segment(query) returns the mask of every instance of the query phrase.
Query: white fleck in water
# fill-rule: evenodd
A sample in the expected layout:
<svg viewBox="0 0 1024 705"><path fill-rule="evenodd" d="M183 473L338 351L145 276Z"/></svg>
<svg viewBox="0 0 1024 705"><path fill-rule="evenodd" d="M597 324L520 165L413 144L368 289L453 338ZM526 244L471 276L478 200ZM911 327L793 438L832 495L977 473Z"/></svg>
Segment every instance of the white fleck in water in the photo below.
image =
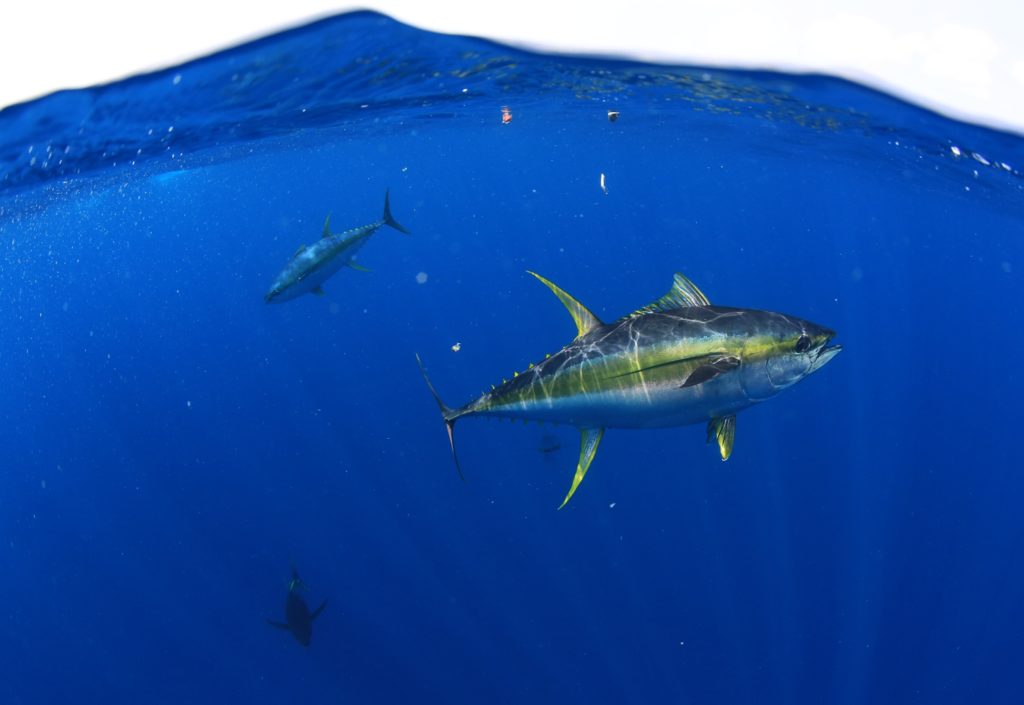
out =
<svg viewBox="0 0 1024 705"><path fill-rule="evenodd" d="M175 75L172 80L172 84L175 85L181 84L180 83L182 79L182 75L180 74L175 74Z"/></svg>
<svg viewBox="0 0 1024 705"><path fill-rule="evenodd" d="M1008 274L1012 272L1012 264L1006 260L1001 263L1001 268L1003 272Z"/></svg>
<svg viewBox="0 0 1024 705"><path fill-rule="evenodd" d="M174 128L173 124L172 126L169 126L167 132L169 133L173 132Z"/></svg>
<svg viewBox="0 0 1024 705"><path fill-rule="evenodd" d="M421 271L416 275L415 279L416 283L421 285L426 283L428 279L428 273Z"/></svg>
<svg viewBox="0 0 1024 705"><path fill-rule="evenodd" d="M962 153L960 149L956 146L954 145L950 147L950 149L951 153L956 157L960 157Z"/></svg>
<svg viewBox="0 0 1024 705"><path fill-rule="evenodd" d="M40 481L41 487L41 488L45 490L47 486L46 483L45 479L44 479Z"/></svg>
<svg viewBox="0 0 1024 705"><path fill-rule="evenodd" d="M617 503L616 502L612 502L608 505L610 509L614 509Z"/></svg>
<svg viewBox="0 0 1024 705"><path fill-rule="evenodd" d="M186 403L187 408L191 408L192 407L192 403L191 400L187 400Z"/></svg>

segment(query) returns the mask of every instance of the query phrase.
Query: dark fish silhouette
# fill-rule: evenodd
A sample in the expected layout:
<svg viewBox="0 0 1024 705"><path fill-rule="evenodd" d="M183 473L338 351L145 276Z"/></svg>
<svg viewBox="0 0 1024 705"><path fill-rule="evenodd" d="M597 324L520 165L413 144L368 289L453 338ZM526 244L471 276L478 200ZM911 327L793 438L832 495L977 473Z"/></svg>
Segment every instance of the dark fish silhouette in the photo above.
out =
<svg viewBox="0 0 1024 705"><path fill-rule="evenodd" d="M290 632L298 642L304 646L310 646L313 622L322 612L327 605L326 598L317 609L311 613L301 593L306 587L299 577L297 571L293 568L285 605L285 612L286 622L282 623L267 619L270 625Z"/></svg>
<svg viewBox="0 0 1024 705"><path fill-rule="evenodd" d="M561 449L561 444L559 439L557 436L550 434L545 434L541 439L538 450L546 457L550 457Z"/></svg>

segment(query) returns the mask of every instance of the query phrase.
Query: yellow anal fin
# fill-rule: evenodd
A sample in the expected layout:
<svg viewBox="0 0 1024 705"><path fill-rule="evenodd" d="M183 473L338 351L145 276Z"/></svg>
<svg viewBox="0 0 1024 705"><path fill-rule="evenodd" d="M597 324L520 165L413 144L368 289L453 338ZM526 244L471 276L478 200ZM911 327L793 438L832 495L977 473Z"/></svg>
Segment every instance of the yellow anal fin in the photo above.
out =
<svg viewBox="0 0 1024 705"><path fill-rule="evenodd" d="M547 286L566 307L577 326L579 337L602 325L601 321L577 300L552 282L530 270L529 273Z"/></svg>
<svg viewBox="0 0 1024 705"><path fill-rule="evenodd" d="M727 417L713 419L708 423L707 438L709 444L713 438L717 440L722 460L727 461L732 452L734 442L736 426L736 419L735 414Z"/></svg>
<svg viewBox="0 0 1024 705"><path fill-rule="evenodd" d="M317 286L315 287L314 287L310 290L314 295L319 296L323 296L326 294L325 293L321 286Z"/></svg>
<svg viewBox="0 0 1024 705"><path fill-rule="evenodd" d="M357 271L364 272L371 272L370 269L358 263L354 260L350 260L347 265L349 267Z"/></svg>
<svg viewBox="0 0 1024 705"><path fill-rule="evenodd" d="M581 483L593 460L600 442L603 437L604 428L597 429L581 429L581 445L578 463L571 487L559 508L563 508L571 498Z"/></svg>

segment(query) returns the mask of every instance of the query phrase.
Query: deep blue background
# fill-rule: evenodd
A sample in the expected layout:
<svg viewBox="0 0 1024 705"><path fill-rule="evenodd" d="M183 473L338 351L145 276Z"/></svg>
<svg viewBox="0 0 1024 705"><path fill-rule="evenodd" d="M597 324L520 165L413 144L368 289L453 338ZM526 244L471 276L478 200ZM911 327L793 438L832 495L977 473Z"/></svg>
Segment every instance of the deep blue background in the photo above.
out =
<svg viewBox="0 0 1024 705"><path fill-rule="evenodd" d="M831 105L901 130L859 129L664 101L656 89L592 100L542 86L525 88L511 125L501 125L497 99L409 126L396 105L387 130L343 124L276 134L272 141L218 144L179 169L100 170L0 196L0 703L430 702L1019 703L1024 697L1018 670L1024 647L1024 496L1018 435L1024 254L1020 139L950 122L842 82L792 78ZM524 270L542 272L609 321L663 295L677 269L691 277L715 303L783 311L835 328L845 349L831 364L777 399L740 414L734 456L722 465L700 426L658 431L609 430L587 480L565 511L554 511L569 485L579 441L574 429L467 420L456 434L469 484L457 480L437 410L418 374L413 352L421 353L442 396L453 406L570 341L575 331L561 304ZM370 274L344 270L325 286L326 295L266 307L261 294L298 244L315 240L328 210L337 229L377 220L388 186L395 217L415 234L381 230L360 255ZM263 621L281 616L292 562L309 586L309 602L330 599L308 651ZM975 160L959 135L1000 149Z"/></svg>

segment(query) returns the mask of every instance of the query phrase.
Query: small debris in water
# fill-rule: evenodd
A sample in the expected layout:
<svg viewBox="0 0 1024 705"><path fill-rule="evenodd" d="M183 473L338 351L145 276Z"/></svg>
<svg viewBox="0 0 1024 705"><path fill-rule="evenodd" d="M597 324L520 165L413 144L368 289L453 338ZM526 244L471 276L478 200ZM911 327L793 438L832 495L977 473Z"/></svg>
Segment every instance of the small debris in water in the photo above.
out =
<svg viewBox="0 0 1024 705"><path fill-rule="evenodd" d="M616 502L612 502L608 505L610 509L614 509L617 503Z"/></svg>
<svg viewBox="0 0 1024 705"><path fill-rule="evenodd" d="M421 271L416 275L415 280L418 284L424 284L428 281L428 276L426 272Z"/></svg>
<svg viewBox="0 0 1024 705"><path fill-rule="evenodd" d="M608 190L606 184L606 177L604 173L600 173L600 187L603 193L606 195L608 194Z"/></svg>
<svg viewBox="0 0 1024 705"><path fill-rule="evenodd" d="M502 116L502 124L509 124L512 120L512 114L510 108L507 106L502 106L501 110Z"/></svg>
<svg viewBox="0 0 1024 705"><path fill-rule="evenodd" d="M616 122L620 114L618 111L608 110L607 115L609 122Z"/></svg>
<svg viewBox="0 0 1024 705"><path fill-rule="evenodd" d="M451 350L454 352L459 352L461 349L461 342L457 342L451 346Z"/></svg>

